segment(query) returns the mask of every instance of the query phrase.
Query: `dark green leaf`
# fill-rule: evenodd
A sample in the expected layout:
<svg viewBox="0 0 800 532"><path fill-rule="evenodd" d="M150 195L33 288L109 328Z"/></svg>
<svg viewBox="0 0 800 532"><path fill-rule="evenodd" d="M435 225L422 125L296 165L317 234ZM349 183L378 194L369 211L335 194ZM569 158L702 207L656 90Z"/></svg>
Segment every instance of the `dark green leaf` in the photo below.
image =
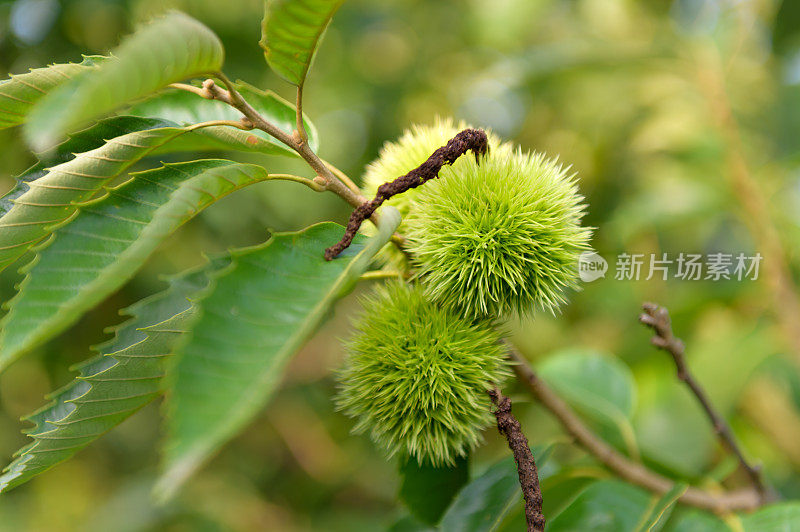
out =
<svg viewBox="0 0 800 532"><path fill-rule="evenodd" d="M388 532L434 532L435 529L428 526L420 522L412 516L408 515L398 520L388 528Z"/></svg>
<svg viewBox="0 0 800 532"><path fill-rule="evenodd" d="M268 400L280 381L286 363L320 324L336 300L348 291L367 267L373 256L389 239L399 222L398 211L384 209L380 218L384 221L377 235L365 242L363 237L336 259L327 263L323 257L324 249L339 239L343 230L341 226L331 223L318 224L298 233L277 234L264 244L235 252L232 266L215 277L213 288L199 303L200 317L185 344L178 350L179 356L171 378L171 391L168 406L168 436L164 452L165 472L159 484L161 496L169 496L214 452L245 425Z"/></svg>
<svg viewBox="0 0 800 532"><path fill-rule="evenodd" d="M344 0L265 0L265 11L262 27L262 38L260 43L265 52L266 61L274 71L291 83L302 87L319 43L333 16Z"/></svg>
<svg viewBox="0 0 800 532"><path fill-rule="evenodd" d="M453 466L435 467L427 463L420 465L416 459L411 457L402 464L400 471L402 479L402 483L399 495L413 515L426 524L436 525L457 493L469 480L469 457L458 458Z"/></svg>
<svg viewBox="0 0 800 532"><path fill-rule="evenodd" d="M566 507L560 513L549 520L547 527L548 532L558 532L590 530L597 532L614 532L638 530L645 521L654 498L648 493L636 487L618 480L602 480L592 484L585 489Z"/></svg>
<svg viewBox="0 0 800 532"><path fill-rule="evenodd" d="M494 465L483 474L463 488L443 517L441 523L441 530L447 532L472 532L493 531L497 529L506 515L513 506L520 503L522 498L516 466L512 458L508 458Z"/></svg>

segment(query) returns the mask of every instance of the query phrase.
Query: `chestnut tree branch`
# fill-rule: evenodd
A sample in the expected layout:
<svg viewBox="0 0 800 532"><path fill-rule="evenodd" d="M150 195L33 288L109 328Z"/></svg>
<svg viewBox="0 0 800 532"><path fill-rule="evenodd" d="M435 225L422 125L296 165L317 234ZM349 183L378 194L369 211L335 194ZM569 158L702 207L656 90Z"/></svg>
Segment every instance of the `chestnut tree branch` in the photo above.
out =
<svg viewBox="0 0 800 532"><path fill-rule="evenodd" d="M572 436L578 444L622 479L658 494L664 494L674 487L675 482L641 464L630 460L589 429L571 407L543 382L517 350L509 344L509 356L513 363L512 368L519 379L533 395L560 423L566 432ZM678 500L684 504L720 513L742 510L752 510L757 508L763 503L759 493L753 489L748 489L717 493L690 486Z"/></svg>
<svg viewBox="0 0 800 532"><path fill-rule="evenodd" d="M303 85L301 84L297 86L296 97L296 140L300 143L307 143L308 137L303 120L303 113L302 109L303 99Z"/></svg>
<svg viewBox="0 0 800 532"><path fill-rule="evenodd" d="M671 321L667 309L652 303L644 303L642 307L645 312L639 316L639 321L652 329L655 333L651 340L652 345L670 354L676 367L678 379L684 382L698 401L711 422L714 430L724 447L736 456L740 465L747 475L751 483L760 496L763 504L767 499L767 489L764 483L759 467L751 465L745 457L730 427L721 415L715 409L705 391L692 375L687 364L685 354L685 345L680 339L674 336L671 326Z"/></svg>
<svg viewBox="0 0 800 532"><path fill-rule="evenodd" d="M498 430L506 439L516 462L520 484L525 502L525 513L528 532L544 532L545 518L542 510L543 500L538 478L538 471L526 437L522 431L520 423L512 413L512 407L510 399L502 394L500 389L496 387L488 392L491 399L496 408L494 412L497 423Z"/></svg>
<svg viewBox="0 0 800 532"><path fill-rule="evenodd" d="M314 181L323 189L332 191L354 207L361 205L366 199L351 189L335 176L332 172L310 147L306 141L302 141L294 135L287 133L267 120L250 105L236 89L233 83L223 73L219 72L214 74L224 84L226 88L219 87L212 78L203 81L202 88L180 83L172 84L172 88L185 90L207 99L218 100L235 108L244 115L243 124L263 131L275 138L295 151L308 163L318 176Z"/></svg>

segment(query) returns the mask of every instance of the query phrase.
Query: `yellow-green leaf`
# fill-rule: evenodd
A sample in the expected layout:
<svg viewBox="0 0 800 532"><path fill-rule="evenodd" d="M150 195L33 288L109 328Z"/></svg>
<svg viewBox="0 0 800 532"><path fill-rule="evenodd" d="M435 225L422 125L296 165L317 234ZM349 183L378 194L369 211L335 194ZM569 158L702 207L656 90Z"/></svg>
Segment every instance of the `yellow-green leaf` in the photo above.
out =
<svg viewBox="0 0 800 532"><path fill-rule="evenodd" d="M32 111L24 130L34 149L43 150L53 145L67 133L73 131L127 103L146 96L171 83L220 70L224 57L222 44L214 33L198 21L178 12L171 13L144 27L123 42L109 59L76 76L45 97Z"/></svg>
<svg viewBox="0 0 800 532"><path fill-rule="evenodd" d="M57 87L73 78L73 77L106 59L100 56L85 56L81 63L55 64L47 67L33 69L27 73L15 75L11 75L10 79L0 81L0 129L16 126L26 121L29 113L36 103Z"/></svg>
<svg viewBox="0 0 800 532"><path fill-rule="evenodd" d="M260 43L265 52L266 61L274 71L291 83L302 87L319 43L333 16L344 0L266 0L264 17L262 25L262 38Z"/></svg>

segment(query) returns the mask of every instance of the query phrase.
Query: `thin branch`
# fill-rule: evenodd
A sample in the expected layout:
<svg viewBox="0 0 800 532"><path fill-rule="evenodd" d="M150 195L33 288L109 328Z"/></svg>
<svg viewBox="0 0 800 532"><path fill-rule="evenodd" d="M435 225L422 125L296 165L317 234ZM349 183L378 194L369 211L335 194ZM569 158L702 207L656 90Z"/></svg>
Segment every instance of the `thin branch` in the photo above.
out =
<svg viewBox="0 0 800 532"><path fill-rule="evenodd" d="M571 435L580 446L624 480L658 494L664 494L674 487L674 481L651 470L642 464L631 461L590 430L573 410L539 378L527 362L513 347L509 345L509 356L513 362L512 368L518 377L543 406L553 414L567 433ZM692 506L720 513L742 510L752 510L761 506L761 498L757 491L752 489L715 493L690 486L679 498L679 502Z"/></svg>
<svg viewBox="0 0 800 532"><path fill-rule="evenodd" d="M195 94L205 99L213 99L213 95L204 87L197 87L189 84L179 83L171 83L169 87L190 92Z"/></svg>
<svg viewBox="0 0 800 532"><path fill-rule="evenodd" d="M698 401L712 423L713 429L724 446L735 455L753 486L760 495L762 504L768 499L768 491L764 483L759 467L751 465L745 457L730 427L714 407L705 391L692 375L687 364L685 354L685 345L680 339L674 336L671 326L671 321L667 309L652 303L643 303L644 313L640 315L639 321L654 330L655 336L650 340L653 345L670 354L675 364L678 378L686 384Z"/></svg>
<svg viewBox="0 0 800 532"><path fill-rule="evenodd" d="M294 137L267 120L259 113L243 98L234 85L222 72L213 74L222 81L226 88L219 87L212 78L204 81L201 89L192 90L179 84L176 88L190 90L203 97L221 101L237 109L252 123L254 128L260 129L297 152L312 168L320 179L315 182L338 195L350 204L355 207L363 203L364 198L350 190L346 185L333 175L331 171L310 148L307 142L300 143ZM377 217L372 221L377 222Z"/></svg>
<svg viewBox="0 0 800 532"><path fill-rule="evenodd" d="M301 84L297 86L296 99L296 131L299 143L307 143L308 139L303 120L302 101L303 103L303 85Z"/></svg>
<svg viewBox="0 0 800 532"><path fill-rule="evenodd" d="M353 192L360 195L361 193L361 189L343 172L328 161L323 159L323 163L332 171L332 173L348 186Z"/></svg>
<svg viewBox="0 0 800 532"><path fill-rule="evenodd" d="M374 198L357 206L351 215L344 235L338 243L325 250L325 260L331 260L350 245L362 223L368 218L387 200L412 188L418 187L429 180L437 177L442 167L453 163L462 155L471 150L477 159L488 152L488 139L486 134L483 130L475 129L465 129L448 141L446 145L435 150L428 159L416 168L392 181L379 186Z"/></svg>
<svg viewBox="0 0 800 532"><path fill-rule="evenodd" d="M491 399L496 408L494 414L496 418L498 430L506 439L514 457L517 467L519 480L525 502L525 513L528 532L543 532L545 527L545 518L542 510L543 500L538 478L538 471L527 439L522 431L520 423L512 413L512 407L510 399L504 396L497 387L488 392Z"/></svg>
<svg viewBox="0 0 800 532"><path fill-rule="evenodd" d="M380 270L374 270L366 272L360 276L360 280L378 280L396 278L403 278L403 273L398 271Z"/></svg>
<svg viewBox="0 0 800 532"><path fill-rule="evenodd" d="M273 179L277 179L296 182L304 185L308 187L317 192L321 192L327 190L316 182L310 179L295 175L291 174L276 174L270 173L269 177Z"/></svg>
<svg viewBox="0 0 800 532"><path fill-rule="evenodd" d="M216 120L198 123L190 126L186 129L191 130L217 126L229 126L248 131L253 129L252 123L248 120L243 118L239 120Z"/></svg>

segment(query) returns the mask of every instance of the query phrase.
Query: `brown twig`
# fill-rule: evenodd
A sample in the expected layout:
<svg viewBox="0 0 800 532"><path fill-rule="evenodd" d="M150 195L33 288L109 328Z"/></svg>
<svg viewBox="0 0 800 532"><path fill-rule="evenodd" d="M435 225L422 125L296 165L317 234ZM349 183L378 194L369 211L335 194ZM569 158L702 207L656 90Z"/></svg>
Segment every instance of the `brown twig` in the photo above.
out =
<svg viewBox="0 0 800 532"><path fill-rule="evenodd" d="M203 98L217 100L236 108L254 128L264 131L298 153L309 165L314 170L318 177L315 181L321 189L332 191L342 198L354 207L360 206L366 199L352 190L334 175L330 168L325 164L302 138L286 132L267 120L246 101L236 89L234 85L222 72L213 74L224 83L225 88L220 87L213 79L208 79L203 82L202 87L196 87L185 84L172 84L171 87L191 92ZM377 222L377 217L372 220Z"/></svg>
<svg viewBox="0 0 800 532"><path fill-rule="evenodd" d="M767 499L767 491L759 467L751 465L746 459L730 427L721 415L715 409L705 391L693 377L687 365L685 354L685 345L680 339L674 336L671 326L671 321L667 309L652 303L644 303L642 307L645 312L639 316L640 322L653 329L655 334L650 341L653 345L670 354L675 364L678 378L686 384L698 401L712 423L713 429L723 445L736 456L740 465L749 478L751 483L760 496L763 504Z"/></svg>
<svg viewBox="0 0 800 532"><path fill-rule="evenodd" d="M579 445L622 479L658 494L664 494L674 487L675 482L651 470L642 464L631 461L590 430L573 410L539 378L527 362L513 347L509 345L509 356L514 363L512 367L518 377L543 406L555 416L566 432L572 436ZM678 500L684 504L720 513L742 510L752 510L758 508L762 503L760 495L753 489L714 493L690 486Z"/></svg>
<svg viewBox="0 0 800 532"><path fill-rule="evenodd" d="M488 151L488 141L485 131L476 129L465 129L452 138L446 145L439 148L423 163L403 176L382 185L378 189L375 197L371 200L358 205L351 215L344 235L338 243L325 250L325 260L331 260L349 246L364 220L368 219L385 201L396 195L421 185L427 181L437 177L442 167L453 163L462 155L471 150L477 159Z"/></svg>
<svg viewBox="0 0 800 532"><path fill-rule="evenodd" d="M512 407L510 399L502 394L497 387L488 392L490 397L496 408L494 414L496 418L498 430L506 439L516 462L520 484L525 502L525 513L528 532L544 532L545 518L542 510L543 500L538 478L538 471L526 437L522 431L520 423L512 413Z"/></svg>

